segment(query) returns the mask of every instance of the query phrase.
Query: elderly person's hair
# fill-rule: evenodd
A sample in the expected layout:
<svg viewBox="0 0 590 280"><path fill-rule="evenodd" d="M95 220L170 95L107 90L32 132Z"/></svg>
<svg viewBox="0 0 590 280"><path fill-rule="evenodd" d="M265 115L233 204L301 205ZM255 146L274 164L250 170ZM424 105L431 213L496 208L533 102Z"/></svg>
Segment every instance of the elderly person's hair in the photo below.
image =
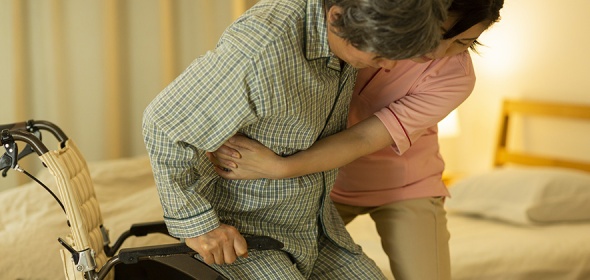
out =
<svg viewBox="0 0 590 280"><path fill-rule="evenodd" d="M334 5L341 8L342 12L332 23L329 27L339 36L361 51L370 52L387 59L397 60L415 57L429 52L439 45L441 38L441 27L446 18L450 0L325 0L327 10Z"/></svg>

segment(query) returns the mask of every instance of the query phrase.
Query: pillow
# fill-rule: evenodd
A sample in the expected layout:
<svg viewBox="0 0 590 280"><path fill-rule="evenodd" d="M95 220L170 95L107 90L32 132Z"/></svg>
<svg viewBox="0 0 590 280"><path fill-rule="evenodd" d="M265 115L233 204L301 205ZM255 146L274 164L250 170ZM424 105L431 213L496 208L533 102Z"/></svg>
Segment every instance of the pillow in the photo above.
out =
<svg viewBox="0 0 590 280"><path fill-rule="evenodd" d="M456 212L492 218L520 224L529 224L563 222L580 221L590 221L590 173L562 168L548 167L537 167L533 168L510 168L498 169L462 180L453 185L449 189L451 196L446 203L446 207L449 212Z"/></svg>

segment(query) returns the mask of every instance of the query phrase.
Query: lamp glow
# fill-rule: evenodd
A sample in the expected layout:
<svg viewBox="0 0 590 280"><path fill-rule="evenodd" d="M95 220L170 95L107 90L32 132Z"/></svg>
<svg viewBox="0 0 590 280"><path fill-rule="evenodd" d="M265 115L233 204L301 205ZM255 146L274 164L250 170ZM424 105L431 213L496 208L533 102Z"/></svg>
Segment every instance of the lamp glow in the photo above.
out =
<svg viewBox="0 0 590 280"><path fill-rule="evenodd" d="M438 133L439 137L444 138L446 138L455 137L459 135L460 131L459 119L457 111L458 110L454 110L442 120L438 123Z"/></svg>

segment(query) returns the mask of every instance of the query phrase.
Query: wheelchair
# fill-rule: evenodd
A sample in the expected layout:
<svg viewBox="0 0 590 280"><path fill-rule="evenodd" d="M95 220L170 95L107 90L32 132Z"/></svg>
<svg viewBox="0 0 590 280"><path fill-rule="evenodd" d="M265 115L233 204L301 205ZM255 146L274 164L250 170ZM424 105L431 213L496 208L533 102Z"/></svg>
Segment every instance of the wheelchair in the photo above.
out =
<svg viewBox="0 0 590 280"><path fill-rule="evenodd" d="M86 161L74 142L56 125L48 121L29 120L24 122L0 125L0 141L6 152L0 158L0 169L3 177L7 176L7 172L12 169L24 173L45 188L61 206L71 232L65 238L59 237L58 241L63 247L60 252L66 278L79 280L128 279L132 280L149 279L214 279L218 280L227 279L222 274L195 257L197 253L180 241L176 243L120 249L126 239L130 237L139 237L154 233L170 235L163 221L133 224L111 245L107 229L103 224L103 220ZM40 181L19 166L19 160L33 153L37 154L56 182L59 195L54 193ZM266 236L245 236L249 249L260 250L278 250L284 246L281 242ZM49 131L59 142L57 150L49 150L42 140L42 131ZM19 152L17 142L23 142L26 146Z"/></svg>

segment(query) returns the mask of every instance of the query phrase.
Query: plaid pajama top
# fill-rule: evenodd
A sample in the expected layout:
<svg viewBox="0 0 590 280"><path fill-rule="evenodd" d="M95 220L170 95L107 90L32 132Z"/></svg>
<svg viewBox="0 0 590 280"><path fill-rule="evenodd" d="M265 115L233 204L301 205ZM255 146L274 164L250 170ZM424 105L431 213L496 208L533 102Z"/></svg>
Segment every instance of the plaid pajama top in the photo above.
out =
<svg viewBox="0 0 590 280"><path fill-rule="evenodd" d="M357 253L361 250L351 239L330 200L329 196L336 174L335 170L282 180L226 180L218 177L204 155L205 151L214 151L233 135L239 132L259 141L279 155L289 155L308 148L318 139L335 133L345 128L347 110L356 74L355 70L331 54L328 44L324 10L321 0L277 0L261 1L230 26L224 33L215 49L198 58L154 99L144 112L143 134L154 172L167 226L173 235L183 238L194 237L215 229L221 223L235 226L243 235L267 235L282 241L304 275L310 271L317 255L318 233L323 232L344 249Z"/></svg>

